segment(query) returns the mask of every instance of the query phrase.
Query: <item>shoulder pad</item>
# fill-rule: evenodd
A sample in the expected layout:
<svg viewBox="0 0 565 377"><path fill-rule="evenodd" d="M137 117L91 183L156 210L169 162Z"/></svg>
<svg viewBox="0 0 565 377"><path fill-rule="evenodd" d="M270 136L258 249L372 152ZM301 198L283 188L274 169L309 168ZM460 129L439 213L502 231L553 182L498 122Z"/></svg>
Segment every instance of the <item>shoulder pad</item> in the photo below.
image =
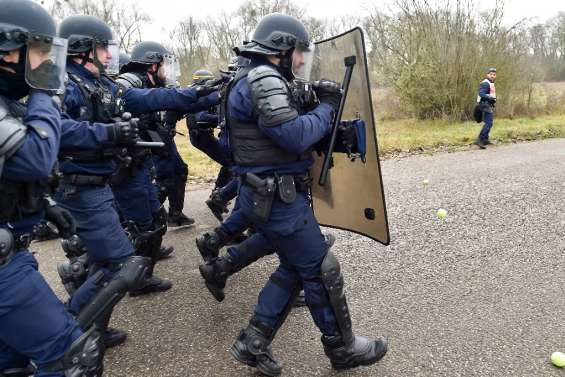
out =
<svg viewBox="0 0 565 377"><path fill-rule="evenodd" d="M119 77L116 79L116 83L122 87L126 89L133 88L139 88L139 89L143 88L143 82L141 78L137 75L133 73L129 72L117 76Z"/></svg>
<svg viewBox="0 0 565 377"><path fill-rule="evenodd" d="M0 157L7 158L14 154L24 141L26 136L27 128L23 123L11 115L8 104L0 97Z"/></svg>
<svg viewBox="0 0 565 377"><path fill-rule="evenodd" d="M292 105L291 94L286 81L278 71L271 67L264 65L253 69L248 73L247 78L256 108L256 110L263 124L268 127L278 125L294 119L299 116L296 108Z"/></svg>

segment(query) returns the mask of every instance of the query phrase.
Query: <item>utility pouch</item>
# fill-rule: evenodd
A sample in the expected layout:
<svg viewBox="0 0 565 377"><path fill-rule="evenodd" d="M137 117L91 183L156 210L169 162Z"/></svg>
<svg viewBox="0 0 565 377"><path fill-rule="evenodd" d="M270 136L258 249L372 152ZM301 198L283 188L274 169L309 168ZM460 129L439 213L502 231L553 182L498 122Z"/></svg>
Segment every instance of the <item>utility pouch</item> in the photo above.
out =
<svg viewBox="0 0 565 377"><path fill-rule="evenodd" d="M260 222L266 222L269 220L272 206L276 191L276 186L274 178L270 177L263 179L252 173L247 173L245 181L249 187L253 188L253 198L252 196L253 204L252 213L256 220Z"/></svg>
<svg viewBox="0 0 565 377"><path fill-rule="evenodd" d="M293 203L296 199L297 191L295 184L294 177L290 175L277 176L277 180L278 190L279 196L282 202L289 204Z"/></svg>

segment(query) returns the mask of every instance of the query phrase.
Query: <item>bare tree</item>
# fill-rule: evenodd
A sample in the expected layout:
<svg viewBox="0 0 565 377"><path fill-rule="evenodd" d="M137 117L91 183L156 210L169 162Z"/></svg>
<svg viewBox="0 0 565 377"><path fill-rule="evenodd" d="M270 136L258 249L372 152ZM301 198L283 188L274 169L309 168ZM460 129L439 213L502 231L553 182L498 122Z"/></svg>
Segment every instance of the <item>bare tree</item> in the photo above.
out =
<svg viewBox="0 0 565 377"><path fill-rule="evenodd" d="M150 17L146 13L139 11L132 1L122 2L118 3L110 0L99 0L95 1L89 0L55 0L52 5L50 10L53 15L60 19L70 15L78 14L95 16L106 22L112 29L121 49L127 52L137 43L141 40L141 26L150 21Z"/></svg>

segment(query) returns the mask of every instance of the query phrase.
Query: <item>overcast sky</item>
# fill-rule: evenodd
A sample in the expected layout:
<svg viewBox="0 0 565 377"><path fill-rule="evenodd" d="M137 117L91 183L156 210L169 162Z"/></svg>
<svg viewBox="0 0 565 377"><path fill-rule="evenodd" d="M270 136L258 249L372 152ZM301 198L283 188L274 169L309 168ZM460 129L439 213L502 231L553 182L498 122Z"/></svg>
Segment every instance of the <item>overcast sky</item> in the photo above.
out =
<svg viewBox="0 0 565 377"><path fill-rule="evenodd" d="M197 18L205 18L223 11L229 12L234 10L243 4L245 0L133 0L137 5L152 17L152 22L143 27L143 38L161 41L166 41L170 29L181 20L185 19L190 16ZM394 0L295 0L295 3L305 8L309 15L326 18L348 14L362 15L368 9L376 6L380 9L386 9ZM505 12L509 23L518 21L523 18L531 18L543 21L555 15L560 11L565 12L565 0L507 0ZM483 10L493 5L495 0L477 0ZM131 0L113 0L117 3Z"/></svg>

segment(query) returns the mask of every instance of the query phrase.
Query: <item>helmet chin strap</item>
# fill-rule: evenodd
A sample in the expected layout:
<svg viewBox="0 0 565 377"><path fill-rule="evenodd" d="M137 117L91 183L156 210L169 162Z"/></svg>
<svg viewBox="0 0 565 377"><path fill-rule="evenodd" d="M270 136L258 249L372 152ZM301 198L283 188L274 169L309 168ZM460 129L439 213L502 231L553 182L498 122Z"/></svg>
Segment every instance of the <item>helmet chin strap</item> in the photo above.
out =
<svg viewBox="0 0 565 377"><path fill-rule="evenodd" d="M98 60L97 53L97 48L98 44L94 40L91 50L85 53L78 56L81 58L81 65L84 66L88 63L92 63L94 66L98 68L100 74L104 73L105 72L105 68L103 64ZM89 58L89 52L92 52L93 58Z"/></svg>
<svg viewBox="0 0 565 377"><path fill-rule="evenodd" d="M295 77L292 69L293 61L292 62L293 49L291 49L280 55L280 61L279 65L281 70L281 72L285 78L289 81L292 81Z"/></svg>

